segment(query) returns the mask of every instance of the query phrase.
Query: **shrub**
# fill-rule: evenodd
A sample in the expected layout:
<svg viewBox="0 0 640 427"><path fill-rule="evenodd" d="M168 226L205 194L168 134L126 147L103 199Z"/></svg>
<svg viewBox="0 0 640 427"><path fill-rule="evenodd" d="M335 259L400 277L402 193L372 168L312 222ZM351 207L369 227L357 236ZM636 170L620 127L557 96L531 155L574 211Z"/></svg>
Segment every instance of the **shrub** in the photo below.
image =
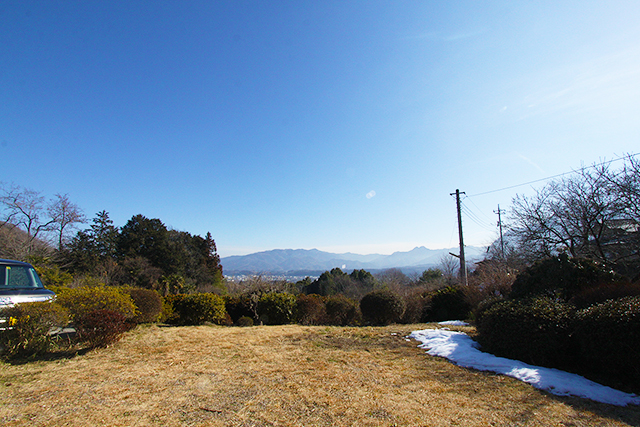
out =
<svg viewBox="0 0 640 427"><path fill-rule="evenodd" d="M484 350L500 356L517 359L536 365L562 367L568 365L574 358L574 347L570 338L571 331L574 323L574 311L570 305L547 297L538 297L533 299L523 300L508 300L496 302L483 312L477 323L478 340Z"/></svg>
<svg viewBox="0 0 640 427"><path fill-rule="evenodd" d="M0 351L5 359L20 357L35 357L48 352L54 340L49 331L53 329L65 326L68 322L68 316L66 310L58 304L53 302L35 302L31 303L23 303L0 311L0 315L8 321L3 325L7 329L0 331Z"/></svg>
<svg viewBox="0 0 640 427"><path fill-rule="evenodd" d="M492 308L496 304L506 300L501 296L493 296L495 297L490 297L480 302L477 306L472 312L472 317L476 324L481 320L485 312Z"/></svg>
<svg viewBox="0 0 640 427"><path fill-rule="evenodd" d="M78 341L86 343L92 348L101 347L105 347L118 341L129 328L126 317L120 312L114 310L102 309L96 309L96 310L85 312L78 316L75 323Z"/></svg>
<svg viewBox="0 0 640 427"><path fill-rule="evenodd" d="M326 310L324 301L321 296L314 294L309 295L301 294L297 296L295 308L295 317L297 322L303 325L320 325L326 323Z"/></svg>
<svg viewBox="0 0 640 427"><path fill-rule="evenodd" d="M164 300L163 315L165 322L171 324L180 324L181 322L179 318L181 314L177 311L180 306L184 305L183 301L186 296L185 294L175 294L173 295L168 295L164 296Z"/></svg>
<svg viewBox="0 0 640 427"><path fill-rule="evenodd" d="M223 298L217 295L210 293L198 293L200 294L178 295L171 295L166 298L171 305L173 313L167 322L181 325L201 325L207 322L218 324L224 323L226 311Z"/></svg>
<svg viewBox="0 0 640 427"><path fill-rule="evenodd" d="M396 322L400 319L404 311L404 301L396 294L388 290L377 290L367 294L360 300L360 309L365 320L369 323L377 325L385 325Z"/></svg>
<svg viewBox="0 0 640 427"><path fill-rule="evenodd" d="M145 323L157 322L162 314L163 308L163 298L155 291L150 289L138 288L126 288L125 291L131 298L137 308L137 314L133 317L132 321L138 324Z"/></svg>
<svg viewBox="0 0 640 427"><path fill-rule="evenodd" d="M475 270L468 276L468 286L463 288L466 296L466 301L471 305L471 309L475 310L482 301L492 298L501 297L508 297L511 291L512 285L517 275L517 270L508 266L505 262L501 262L494 260L484 260L476 265Z"/></svg>
<svg viewBox="0 0 640 427"><path fill-rule="evenodd" d="M258 301L257 310L260 321L267 325L288 324L294 322L294 308L296 303L296 299L294 295L288 293L276 292L269 292L261 295Z"/></svg>
<svg viewBox="0 0 640 427"><path fill-rule="evenodd" d="M354 325L358 323L358 310L356 304L351 300L343 295L340 294L327 297L325 304L325 308L327 316L327 323L331 325L345 326L350 325Z"/></svg>
<svg viewBox="0 0 640 427"><path fill-rule="evenodd" d="M640 296L640 284L622 283L609 283L603 285L587 289L574 296L570 301L573 304L578 308L585 308L611 300L622 298L628 296Z"/></svg>
<svg viewBox="0 0 640 427"><path fill-rule="evenodd" d="M260 296L257 294L246 294L230 297L225 297L225 304L227 313L228 313L235 324L242 317L249 317L257 321L257 312L256 314L257 302Z"/></svg>
<svg viewBox="0 0 640 427"><path fill-rule="evenodd" d="M610 375L623 384L636 385L640 383L640 367L638 363L638 356L640 352L640 296L634 296L608 301L578 312L578 324L575 334L580 349L584 367L590 371L604 373Z"/></svg>
<svg viewBox="0 0 640 427"><path fill-rule="evenodd" d="M44 285L48 288L51 286L64 286L70 284L73 280L73 276L70 274L61 270L58 266L36 266L35 268L40 278Z"/></svg>
<svg viewBox="0 0 640 427"><path fill-rule="evenodd" d="M431 293L422 288L409 293L404 296L405 310L400 320L400 323L411 324L424 322L431 305Z"/></svg>
<svg viewBox="0 0 640 427"><path fill-rule="evenodd" d="M561 298L566 301L570 300L576 294L586 289L605 284L620 282L625 279L591 260L576 258L569 258L566 254L537 262L518 275L511 288L510 298L524 298L537 295Z"/></svg>
<svg viewBox="0 0 640 427"><path fill-rule="evenodd" d="M251 317L243 316L239 318L237 322L237 325L243 327L249 327L254 325L253 319Z"/></svg>
<svg viewBox="0 0 640 427"><path fill-rule="evenodd" d="M167 298L162 298L163 303L161 312L158 318L158 322L163 323L169 322L169 318L170 320L174 315L172 302Z"/></svg>
<svg viewBox="0 0 640 427"><path fill-rule="evenodd" d="M137 313L136 307L130 295L122 288L106 286L86 287L76 288L66 288L62 287L56 289L57 296L56 301L68 310L72 320L74 322L79 318L89 313L99 310L107 310L116 312L121 314L128 320L134 318Z"/></svg>
<svg viewBox="0 0 640 427"><path fill-rule="evenodd" d="M221 325L228 326L233 326L234 324L234 323L231 317L228 313L226 313L224 314L224 318L220 323Z"/></svg>
<svg viewBox="0 0 640 427"><path fill-rule="evenodd" d="M456 286L448 286L432 293L431 298L430 305L426 315L426 321L462 320L467 319L472 308L467 301L464 290Z"/></svg>

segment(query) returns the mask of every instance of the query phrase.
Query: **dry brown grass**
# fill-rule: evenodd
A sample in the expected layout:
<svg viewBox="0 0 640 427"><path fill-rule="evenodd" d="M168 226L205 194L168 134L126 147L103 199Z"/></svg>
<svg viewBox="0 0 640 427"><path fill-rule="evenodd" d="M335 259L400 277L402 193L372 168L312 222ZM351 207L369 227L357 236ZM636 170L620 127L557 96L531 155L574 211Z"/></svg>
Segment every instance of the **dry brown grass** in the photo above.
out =
<svg viewBox="0 0 640 427"><path fill-rule="evenodd" d="M74 426L95 425L122 426L406 426L513 426L603 426L640 425L640 407L620 408L579 399L560 398L548 395L514 379L460 368L442 359L431 357L405 338L412 330L421 329L426 325L407 325L372 328L308 327L290 325L270 327L230 328L209 326L195 327L145 327L129 332L122 341L111 347L71 358L18 365L0 365L0 425Z"/></svg>

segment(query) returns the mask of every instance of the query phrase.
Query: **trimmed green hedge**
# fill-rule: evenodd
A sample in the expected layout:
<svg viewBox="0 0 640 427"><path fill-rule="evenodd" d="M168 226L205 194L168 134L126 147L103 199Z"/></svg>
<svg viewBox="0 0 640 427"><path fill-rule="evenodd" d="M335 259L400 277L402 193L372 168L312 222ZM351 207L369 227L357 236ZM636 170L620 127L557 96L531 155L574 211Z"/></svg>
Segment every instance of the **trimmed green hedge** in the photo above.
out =
<svg viewBox="0 0 640 427"><path fill-rule="evenodd" d="M166 297L166 301L171 305L172 312L167 321L170 323L178 325L201 325L207 322L218 324L222 324L226 318L226 312L224 299L216 294L208 293L200 293L198 294L186 294L170 295Z"/></svg>
<svg viewBox="0 0 640 427"><path fill-rule="evenodd" d="M521 360L535 365L560 367L570 364L574 357L573 352L575 347L569 338L573 329L575 316L573 307L567 304L548 297L537 297L532 299L518 300L508 300L496 302L483 312L477 324L478 340L484 350L499 356Z"/></svg>
<svg viewBox="0 0 640 427"><path fill-rule="evenodd" d="M60 287L55 289L57 296L55 301L67 309L73 322L82 316L97 310L110 310L122 314L126 320L132 319L139 313L134 302L131 297L124 288L113 287L109 286L98 286L92 287L85 286L78 288L72 288Z"/></svg>
<svg viewBox="0 0 640 427"><path fill-rule="evenodd" d="M260 321L266 325L272 325L289 324L294 322L294 310L296 303L296 297L291 294L283 292L268 292L260 295L257 306L257 311Z"/></svg>
<svg viewBox="0 0 640 427"><path fill-rule="evenodd" d="M627 388L634 392L640 392L640 366L637 361L640 350L640 296L629 296L610 300L582 310L576 310L574 306L557 299L547 297L513 300L491 300L478 310L477 327L477 339L483 350L501 356L520 360L536 365L554 367L574 372L615 387Z"/></svg>
<svg viewBox="0 0 640 427"><path fill-rule="evenodd" d="M403 299L392 291L388 290L377 290L367 294L360 300L360 308L364 320L368 323L376 325L386 325L392 323L398 322L404 312L405 306Z"/></svg>
<svg viewBox="0 0 640 427"><path fill-rule="evenodd" d="M640 355L640 296L630 296L614 300L610 300L580 311L577 315L577 325L574 335L579 346L582 364L585 370L605 373L615 378L624 384L640 384L640 367L638 359Z"/></svg>
<svg viewBox="0 0 640 427"><path fill-rule="evenodd" d="M425 313L425 321L430 322L434 321L459 320L464 320L468 318L472 309L471 305L467 302L464 291L461 287L455 286L448 286L431 293L430 303Z"/></svg>

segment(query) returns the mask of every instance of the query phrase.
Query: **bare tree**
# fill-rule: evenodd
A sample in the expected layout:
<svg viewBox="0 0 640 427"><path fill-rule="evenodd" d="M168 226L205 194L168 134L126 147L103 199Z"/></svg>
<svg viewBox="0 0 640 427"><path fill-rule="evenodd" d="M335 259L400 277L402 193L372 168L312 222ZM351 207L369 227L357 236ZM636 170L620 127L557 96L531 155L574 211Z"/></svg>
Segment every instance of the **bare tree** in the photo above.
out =
<svg viewBox="0 0 640 427"><path fill-rule="evenodd" d="M33 253L38 245L38 240L42 240L46 239L46 233L54 220L46 217L46 211L44 207L44 197L39 192L18 186L12 185L7 188L2 187L2 194L0 197L0 203L4 204L3 221L4 226L12 228L18 228L26 233L22 257L27 256Z"/></svg>
<svg viewBox="0 0 640 427"><path fill-rule="evenodd" d="M526 254L531 261L565 252L573 256L593 259L615 267L627 262L632 258L638 258L637 245L630 245L630 239L638 234L638 216L634 214L640 204L638 196L640 179L638 175L639 169L637 162L633 162L621 171L611 171L607 164L582 169L572 176L548 184L531 197L517 196L513 200L507 235L515 241L520 253Z"/></svg>
<svg viewBox="0 0 640 427"><path fill-rule="evenodd" d="M400 295L404 295L408 290L411 286L411 279L406 275L398 268L392 268L383 271L374 275L377 280L383 287L385 286L396 293Z"/></svg>
<svg viewBox="0 0 640 427"><path fill-rule="evenodd" d="M458 277L459 266L460 264L457 259L450 255L442 255L439 263L438 268L442 273L445 284L450 285L454 284L459 282Z"/></svg>
<svg viewBox="0 0 640 427"><path fill-rule="evenodd" d="M640 222L640 160L630 155L625 158L625 163L622 169L615 173L611 173L607 167L603 166L598 168L597 171L601 178L610 184L615 195L623 206L628 217L637 223Z"/></svg>
<svg viewBox="0 0 640 427"><path fill-rule="evenodd" d="M78 206L70 202L68 196L58 194L48 204L40 192L19 186L13 185L8 186L2 185L0 189L0 226L3 230L4 242L11 244L11 257L25 259L30 255L39 254L43 255L48 250L47 245L52 241L56 241L59 250L61 249L65 235L75 224L85 222L84 215Z"/></svg>
<svg viewBox="0 0 640 427"><path fill-rule="evenodd" d="M54 199L50 203L47 210L51 220L51 230L55 231L58 245L58 250L62 249L66 232L73 228L76 224L85 223L86 221L86 217L80 208L75 204L70 202L67 194L64 195L56 194Z"/></svg>

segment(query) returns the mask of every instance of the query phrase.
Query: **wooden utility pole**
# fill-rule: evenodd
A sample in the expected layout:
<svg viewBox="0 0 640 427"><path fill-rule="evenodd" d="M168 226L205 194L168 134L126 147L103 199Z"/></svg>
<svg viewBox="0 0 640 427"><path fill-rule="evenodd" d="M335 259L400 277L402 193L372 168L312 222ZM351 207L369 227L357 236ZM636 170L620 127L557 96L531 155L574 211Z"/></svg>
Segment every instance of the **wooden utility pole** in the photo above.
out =
<svg viewBox="0 0 640 427"><path fill-rule="evenodd" d="M465 257L464 250L463 234L461 213L460 194L466 194L463 192L461 193L457 188L456 191L457 192L449 194L451 195L456 194L457 210L458 219L459 239L460 253L459 257L460 261L460 269L459 271L460 283L467 286L467 274Z"/></svg>
<svg viewBox="0 0 640 427"><path fill-rule="evenodd" d="M499 204L498 206L498 210L493 212L498 215L498 224L500 233L501 253L501 254L503 261L505 257L504 252L504 248L503 231L502 227L501 214L505 211L501 211Z"/></svg>

